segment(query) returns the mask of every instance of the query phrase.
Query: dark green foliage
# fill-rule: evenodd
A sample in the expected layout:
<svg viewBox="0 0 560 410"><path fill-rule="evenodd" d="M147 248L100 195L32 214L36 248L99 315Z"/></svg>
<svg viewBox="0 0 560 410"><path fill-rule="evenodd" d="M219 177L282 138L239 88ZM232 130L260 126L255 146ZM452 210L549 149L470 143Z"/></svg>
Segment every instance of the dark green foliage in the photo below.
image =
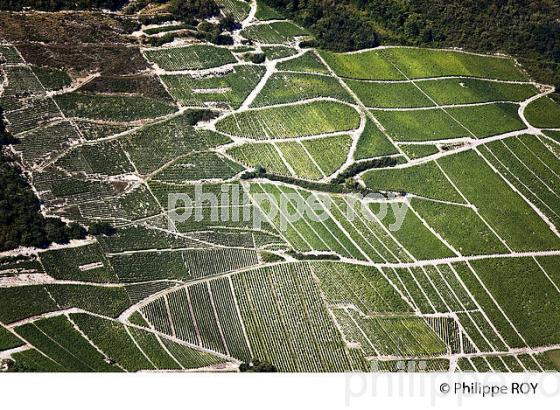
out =
<svg viewBox="0 0 560 410"><path fill-rule="evenodd" d="M308 44L338 51L365 47L368 42L373 43L372 33L378 32L381 43L442 47L458 47L481 52L505 52L518 57L518 61L539 81L555 85L560 84L560 3L556 1L540 0L411 0L407 1L389 0L361 1L351 0L310 0L306 1L288 0L262 0L267 4L289 15L308 28L316 35L317 41Z"/></svg>
<svg viewBox="0 0 560 410"><path fill-rule="evenodd" d="M199 122L208 121L216 117L217 113L213 111L209 110L193 110L187 112L184 117L187 123L192 126L197 125Z"/></svg>
<svg viewBox="0 0 560 410"><path fill-rule="evenodd" d="M84 239L87 235L87 231L84 227L77 223L73 222L66 227L66 232L70 240L71 239Z"/></svg>
<svg viewBox="0 0 560 410"><path fill-rule="evenodd" d="M47 238L47 241L62 244L66 244L69 242L69 238L65 228L66 224L58 218L46 218L45 221L44 227Z"/></svg>
<svg viewBox="0 0 560 410"><path fill-rule="evenodd" d="M256 53L251 56L251 61L255 64L261 64L265 62L266 56L264 53Z"/></svg>
<svg viewBox="0 0 560 410"><path fill-rule="evenodd" d="M171 14L166 14L161 13L151 15L153 14L140 15L137 17L139 22L144 25L159 24L169 21L175 20L175 17ZM130 6L139 4L141 2L130 3ZM129 9L127 5L126 11L128 12Z"/></svg>
<svg viewBox="0 0 560 410"><path fill-rule="evenodd" d="M74 226L71 232L64 222L56 218L45 218L40 212L40 203L22 174L19 168L12 159L4 155L0 154L0 200L0 251L8 250L23 246L45 248L52 242L61 243L67 243L69 239L77 238L78 229Z"/></svg>
<svg viewBox="0 0 560 410"><path fill-rule="evenodd" d="M318 254L320 255L312 254L304 254L291 250L285 253L289 254L288 255L298 260L315 261L337 261L341 259L338 255L330 254Z"/></svg>
<svg viewBox="0 0 560 410"><path fill-rule="evenodd" d="M187 21L192 21L192 19L203 19L217 16L220 12L218 5L212 0L171 0L169 11L177 18Z"/></svg>
<svg viewBox="0 0 560 410"><path fill-rule="evenodd" d="M222 31L229 31L231 32L235 30L240 30L241 26L235 19L231 14L227 14L221 18L219 22L219 26Z"/></svg>
<svg viewBox="0 0 560 410"><path fill-rule="evenodd" d="M91 235L99 235L110 236L115 234L116 230L112 225L107 222L96 222L89 226L88 233Z"/></svg>
<svg viewBox="0 0 560 410"><path fill-rule="evenodd" d="M344 171L339 174L333 181L337 183L343 183L347 179L367 170L377 168L384 168L396 166L397 162L394 158L390 157L382 157L384 158L372 159L368 160L357 163L354 163L350 166Z"/></svg>
<svg viewBox="0 0 560 410"><path fill-rule="evenodd" d="M0 105L0 147L6 145L11 145L17 143L17 139L12 136L6 129L5 123L4 112L3 108Z"/></svg>
<svg viewBox="0 0 560 410"><path fill-rule="evenodd" d="M328 183L315 182L287 176L268 173L264 167L259 165L252 171L246 171L239 177L243 180L249 180L257 178L264 178L273 181L277 181L298 186L307 189L321 192L332 193L361 193L365 195L372 193L379 193L379 192L369 189L361 187L359 184L350 184L346 183L345 178ZM374 164L378 164L376 161L380 161L379 164L385 164L384 159L375 159L377 160L367 161L369 165L366 169L372 168ZM354 164L356 172L351 175L355 175L360 172L359 168L362 163ZM394 160L391 158L387 158L387 160ZM390 165L382 165L386 166Z"/></svg>
<svg viewBox="0 0 560 410"><path fill-rule="evenodd" d="M72 10L102 9L117 10L128 2L125 0L0 0L0 10L7 10L20 11L25 7L29 7L34 10L49 11Z"/></svg>
<svg viewBox="0 0 560 410"><path fill-rule="evenodd" d="M153 47L159 47L167 43L174 41L175 37L175 33L167 33L162 36L156 37L145 37L147 36L142 37L142 42Z"/></svg>
<svg viewBox="0 0 560 410"><path fill-rule="evenodd" d="M232 37L228 35L220 34L219 35L210 37L211 38L207 38L207 40L217 45L233 45L234 41Z"/></svg>
<svg viewBox="0 0 560 410"><path fill-rule="evenodd" d="M272 364L265 361L261 361L254 358L251 363L242 363L239 368L239 372L254 372L273 373L277 372L277 368Z"/></svg>
<svg viewBox="0 0 560 410"><path fill-rule="evenodd" d="M375 47L379 45L379 38L376 28L369 19L354 6L351 1L318 0L311 0L304 2L293 0L265 0L264 2L280 11L288 14L309 29L316 36L316 40L312 42L306 41L304 46L316 46L338 51L344 51Z"/></svg>

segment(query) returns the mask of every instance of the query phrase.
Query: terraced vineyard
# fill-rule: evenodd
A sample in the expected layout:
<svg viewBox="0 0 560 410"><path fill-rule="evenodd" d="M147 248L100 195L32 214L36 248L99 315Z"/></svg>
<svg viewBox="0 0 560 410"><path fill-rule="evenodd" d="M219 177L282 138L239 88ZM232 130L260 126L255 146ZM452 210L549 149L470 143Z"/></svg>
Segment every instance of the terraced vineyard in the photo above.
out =
<svg viewBox="0 0 560 410"><path fill-rule="evenodd" d="M118 77L94 71L83 77L62 69L46 72L26 57L27 44L3 39L0 48L0 100L8 129L20 142L9 148L18 158L42 204L42 213L87 225L106 221L116 228L115 235L99 235L46 249L22 248L0 253L0 359L11 359L27 371L122 372L165 370L237 370L242 362L267 361L283 372L399 371L416 361L421 371L544 371L560 369L560 106L550 97L555 88L531 80L513 58L460 51L390 47L339 54L300 46L309 33L257 1L222 0L217 3L242 23L232 46L180 40L157 48L128 44L125 49L137 49L144 68ZM144 26L130 37L155 36L184 27L171 24ZM201 193L207 194L201 205L184 200ZM262 53L267 57L261 63L246 56ZM181 200L169 201L171 194L182 194Z"/></svg>

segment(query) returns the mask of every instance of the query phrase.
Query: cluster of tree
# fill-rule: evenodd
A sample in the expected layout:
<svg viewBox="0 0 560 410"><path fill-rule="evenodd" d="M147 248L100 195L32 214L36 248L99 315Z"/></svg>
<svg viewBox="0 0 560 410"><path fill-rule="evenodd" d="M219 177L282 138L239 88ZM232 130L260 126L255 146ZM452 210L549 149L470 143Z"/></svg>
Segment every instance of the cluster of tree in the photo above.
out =
<svg viewBox="0 0 560 410"><path fill-rule="evenodd" d="M0 10L20 11L25 8L29 8L33 10L46 11L75 10L100 9L118 10L126 4L128 0L0 0Z"/></svg>
<svg viewBox="0 0 560 410"><path fill-rule="evenodd" d="M0 147L8 145L16 144L18 142L16 138L14 137L7 131L4 119L4 114L3 109L0 105Z"/></svg>
<svg viewBox="0 0 560 410"><path fill-rule="evenodd" d="M106 222L96 222L92 224L88 228L87 232L89 235L100 236L100 235L105 236L111 236L115 234L116 230L110 223Z"/></svg>
<svg viewBox="0 0 560 410"><path fill-rule="evenodd" d="M386 44L397 44L439 47L459 47L469 50L483 52L504 52L515 56L538 81L560 86L560 2L546 0L363 0L262 0L267 4L287 13L314 33L319 46L336 51L363 48L368 44L374 45L374 39Z"/></svg>
<svg viewBox="0 0 560 410"><path fill-rule="evenodd" d="M380 194L380 192L365 188L358 184L358 183L350 177L356 175L366 169L377 167L382 167L393 166L396 162L391 158L382 158L351 165L348 172L347 176L342 178L337 178L329 183L316 182L283 175L268 173L264 167L257 165L255 169L250 171L246 171L239 177L243 180L248 180L258 178L264 178L273 181L281 182L298 186L305 189L329 193L359 193L365 196L372 193Z"/></svg>
<svg viewBox="0 0 560 410"><path fill-rule="evenodd" d="M277 368L272 364L268 362L255 359L254 358L251 362L247 363L245 362L240 365L239 370L241 372L261 372L268 373L277 372Z"/></svg>
<svg viewBox="0 0 560 410"><path fill-rule="evenodd" d="M218 112L206 109L196 109L188 111L185 115L185 118L188 124L192 126L196 125L200 122L204 122L209 121L214 118L220 114Z"/></svg>
<svg viewBox="0 0 560 410"><path fill-rule="evenodd" d="M266 54L264 53L255 53L251 55L251 62L253 62L255 64L261 64L265 62L266 58Z"/></svg>
<svg viewBox="0 0 560 410"><path fill-rule="evenodd" d="M210 23L207 19L220 16L220 8L214 0L170 0L167 12L149 16L140 16L139 19L143 24L157 24L165 21L176 20L182 21L186 28L182 33L176 32L172 32L161 36L153 37L147 37L143 39L144 43L154 46L159 46L172 41L177 37L187 35L192 37L219 45L229 45L233 44L233 38L225 32L230 32L240 29L241 25L232 15L228 14L221 16L217 23ZM131 13L132 8L128 8L124 11Z"/></svg>
<svg viewBox="0 0 560 410"><path fill-rule="evenodd" d="M371 159L360 162L354 163L342 172L335 178L334 178L333 182L338 183L343 183L349 179L367 170L377 168L386 168L395 166L398 162L392 157L383 157L381 158Z"/></svg>
<svg viewBox="0 0 560 410"><path fill-rule="evenodd" d="M306 254L300 253L294 250L290 250L286 253L290 256L298 260L317 261L323 260L326 261L336 261L340 260L340 256L333 254Z"/></svg>
<svg viewBox="0 0 560 410"><path fill-rule="evenodd" d="M379 45L379 36L375 26L360 10L356 8L353 1L325 0L309 0L305 1L293 0L264 0L267 4L277 9L311 30L317 39L313 42L308 42L304 45L325 48L336 51L344 51L375 47Z"/></svg>
<svg viewBox="0 0 560 410"><path fill-rule="evenodd" d="M92 224L88 230L76 222L68 224L56 217L44 217L41 212L39 200L29 185L15 159L6 152L0 150L0 251L14 249L20 246L46 248L52 243L64 244L73 239L84 239L88 234L95 235L111 235L115 233L115 229L110 224L101 222ZM6 129L2 107L0 107L0 149L4 146L18 142Z"/></svg>
<svg viewBox="0 0 560 410"><path fill-rule="evenodd" d="M214 0L171 0L168 11L175 16L175 18L189 22L196 20L201 20L217 16L220 14L220 8Z"/></svg>
<svg viewBox="0 0 560 410"><path fill-rule="evenodd" d="M0 154L0 203L0 252L23 246L44 248L49 246L52 242L62 244L67 243L72 239L82 239L86 237L87 233L86 229L77 223L66 224L58 218L44 217L40 211L40 202L31 189L14 160L6 154Z"/></svg>
<svg viewBox="0 0 560 410"><path fill-rule="evenodd" d="M224 23L223 26L221 22L226 18L222 17L219 23L211 23L207 21L203 21L198 24L197 29L198 31L194 33L194 37L203 40L219 45L229 45L233 44L233 38L229 35L224 33L225 26L229 26L229 23Z"/></svg>

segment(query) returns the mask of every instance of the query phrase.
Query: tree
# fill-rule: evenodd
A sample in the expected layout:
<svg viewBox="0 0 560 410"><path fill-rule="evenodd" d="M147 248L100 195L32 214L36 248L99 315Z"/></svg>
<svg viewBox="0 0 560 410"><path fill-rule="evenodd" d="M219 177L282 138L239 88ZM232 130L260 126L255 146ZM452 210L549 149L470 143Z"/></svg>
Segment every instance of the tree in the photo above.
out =
<svg viewBox="0 0 560 410"><path fill-rule="evenodd" d="M7 130L5 125L4 112L2 107L0 105L0 146L9 145L10 145L14 144L18 142L17 139L12 136Z"/></svg>
<svg viewBox="0 0 560 410"><path fill-rule="evenodd" d="M264 53L256 53L251 56L251 61L255 64L261 64L265 62L266 56Z"/></svg>
<svg viewBox="0 0 560 410"><path fill-rule="evenodd" d="M240 365L239 370L241 372L257 372L270 373L274 373L278 371L274 365L270 363L265 361L261 361L257 359L254 359L250 362L245 362Z"/></svg>
<svg viewBox="0 0 560 410"><path fill-rule="evenodd" d="M187 21L192 21L192 19L204 19L213 17L219 15L220 9L214 0L172 0L170 3L169 11L177 18Z"/></svg>
<svg viewBox="0 0 560 410"><path fill-rule="evenodd" d="M235 19L231 14L227 14L221 18L219 22L220 29L223 31L228 31L233 32L231 31L237 30L241 28L241 26Z"/></svg>
<svg viewBox="0 0 560 410"><path fill-rule="evenodd" d="M66 232L70 240L71 239L83 239L87 236L87 232L86 228L75 222L73 222L66 227Z"/></svg>
<svg viewBox="0 0 560 410"><path fill-rule="evenodd" d="M116 229L110 224L106 222L96 222L89 226L88 233L95 236L98 235L111 236L115 234L116 233Z"/></svg>
<svg viewBox="0 0 560 410"><path fill-rule="evenodd" d="M60 244L66 244L69 242L69 238L68 234L66 230L66 224L58 218L54 218L50 217L45 219L45 230L46 236L48 241Z"/></svg>

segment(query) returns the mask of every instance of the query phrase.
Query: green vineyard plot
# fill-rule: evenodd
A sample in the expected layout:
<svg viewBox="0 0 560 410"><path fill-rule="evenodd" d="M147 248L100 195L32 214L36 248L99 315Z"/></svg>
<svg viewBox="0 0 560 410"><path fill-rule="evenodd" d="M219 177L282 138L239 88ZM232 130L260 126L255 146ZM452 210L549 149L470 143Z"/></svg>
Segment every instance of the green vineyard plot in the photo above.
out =
<svg viewBox="0 0 560 410"><path fill-rule="evenodd" d="M260 107L269 105L284 104L313 98L328 97L340 100L345 102L352 103L353 99L343 88L337 80L331 77L320 76L311 74L279 73L272 76L267 82L265 86L257 98L253 103L252 107Z"/></svg>
<svg viewBox="0 0 560 410"><path fill-rule="evenodd" d="M329 74L329 70L320 60L315 52L311 51L306 51L300 57L292 58L287 61L280 62L277 66L278 70L283 71L289 71L311 73L325 74Z"/></svg>
<svg viewBox="0 0 560 410"><path fill-rule="evenodd" d="M237 371L243 362L265 361L281 372L369 372L527 372L558 371L560 336L560 110L555 89L530 77L518 62L509 56L391 45L341 54L313 47L324 42L261 1L216 0L223 16L231 15L240 26L223 32L203 31L228 22L211 19L196 27L181 21L140 25L132 35L97 24L89 43L64 44L65 54L44 30L39 41L26 40L17 22L30 20L36 12L12 13L9 19L19 40L0 44L0 106L4 169L0 206L7 216L0 226L0 362L24 371L77 372ZM24 185L34 195L43 225L18 217L14 203L21 196L16 185ZM44 236L51 245L18 248L17 232L4 228L7 221L24 227L20 235ZM168 9L150 6L139 13L127 5L126 22L155 18L144 13ZM118 20L118 28L125 25L118 13L88 13L88 22ZM63 13L65 24L84 12ZM51 21L54 34L63 32L58 20ZM12 184L10 167L17 168L17 181Z"/></svg>
<svg viewBox="0 0 560 410"><path fill-rule="evenodd" d="M537 94L538 91L533 84L504 83L480 79L462 78L458 79L442 79L431 81L424 81L415 83L439 105L464 104L468 104L498 101L502 101L521 102Z"/></svg>
<svg viewBox="0 0 560 410"><path fill-rule="evenodd" d="M217 123L218 130L237 137L257 139L292 138L299 136L316 135L328 133L352 130L359 127L359 114L354 108L337 102L327 101L318 101L310 103L240 112L227 117Z"/></svg>
<svg viewBox="0 0 560 410"><path fill-rule="evenodd" d="M560 128L560 106L558 103L547 97L543 97L538 99L527 106L526 113L527 119L534 127L549 128Z"/></svg>
<svg viewBox="0 0 560 410"><path fill-rule="evenodd" d="M398 108L423 107L436 106L433 102L417 88L414 84L406 82L394 82L378 83L354 80L345 81L358 97L367 107L384 108Z"/></svg>
<svg viewBox="0 0 560 410"><path fill-rule="evenodd" d="M398 68L401 73L409 78L420 78L450 76L460 76L519 81L527 80L526 76L519 70L512 59L508 58L470 54L457 51L430 49L406 48L388 48L380 52L383 58Z"/></svg>
<svg viewBox="0 0 560 410"><path fill-rule="evenodd" d="M287 43L294 40L297 37L308 35L308 32L304 29L291 22L285 21L275 22L265 24L261 24L255 25L241 31L241 35L251 40L266 44L280 44Z"/></svg>
<svg viewBox="0 0 560 410"><path fill-rule="evenodd" d="M233 63L238 62L228 49L207 45L192 45L190 46L145 51L146 58L151 62L156 64L162 69L168 71L195 70L206 69Z"/></svg>
<svg viewBox="0 0 560 410"><path fill-rule="evenodd" d="M261 67L249 66L234 66L233 71L220 75L211 75L207 77L194 77L188 74L172 75L162 75L161 79L167 87L172 96L182 104L189 106L202 106L212 103L223 103L228 104L235 108L238 108L257 84L265 71Z"/></svg>
<svg viewBox="0 0 560 410"><path fill-rule="evenodd" d="M173 113L176 109L174 107L149 98L134 96L124 96L94 95L78 93L70 93L55 97L56 101L62 111L68 116L119 122L123 122L160 117Z"/></svg>

